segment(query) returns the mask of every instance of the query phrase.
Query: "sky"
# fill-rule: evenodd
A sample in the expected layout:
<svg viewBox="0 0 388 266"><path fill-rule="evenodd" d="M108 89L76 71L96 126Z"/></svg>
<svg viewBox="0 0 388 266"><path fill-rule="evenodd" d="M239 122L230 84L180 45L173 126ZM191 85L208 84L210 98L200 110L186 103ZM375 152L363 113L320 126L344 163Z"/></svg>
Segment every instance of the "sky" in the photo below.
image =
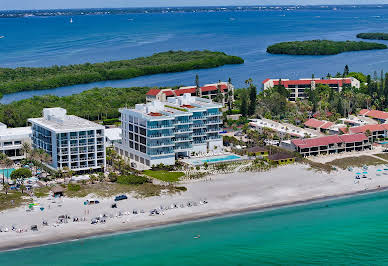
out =
<svg viewBox="0 0 388 266"><path fill-rule="evenodd" d="M352 5L363 4L388 4L388 0L0 0L0 10L12 10L35 9L56 9L79 8L97 8L132 7L158 7L181 6L216 6L239 5L301 5L313 5L348 4Z"/></svg>

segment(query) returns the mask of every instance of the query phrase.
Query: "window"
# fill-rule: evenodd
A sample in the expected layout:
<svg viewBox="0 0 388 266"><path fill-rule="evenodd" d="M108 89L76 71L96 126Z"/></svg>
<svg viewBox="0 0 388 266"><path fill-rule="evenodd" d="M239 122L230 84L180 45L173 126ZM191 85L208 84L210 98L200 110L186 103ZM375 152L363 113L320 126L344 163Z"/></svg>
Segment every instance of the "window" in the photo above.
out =
<svg viewBox="0 0 388 266"><path fill-rule="evenodd" d="M23 142L19 141L16 141L15 140L14 145L19 145Z"/></svg>
<svg viewBox="0 0 388 266"><path fill-rule="evenodd" d="M10 142L4 142L4 144L2 145L7 146L11 146L12 145L12 141Z"/></svg>

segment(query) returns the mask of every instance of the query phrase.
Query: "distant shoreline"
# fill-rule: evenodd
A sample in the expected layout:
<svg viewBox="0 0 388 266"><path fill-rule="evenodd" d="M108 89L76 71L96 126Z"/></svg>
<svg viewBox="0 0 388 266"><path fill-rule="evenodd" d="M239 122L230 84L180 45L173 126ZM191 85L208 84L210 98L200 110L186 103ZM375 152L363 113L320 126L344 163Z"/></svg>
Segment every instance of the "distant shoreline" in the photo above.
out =
<svg viewBox="0 0 388 266"><path fill-rule="evenodd" d="M208 12L231 12L238 11L236 12L247 11L287 11L310 10L335 10L352 8L353 9L376 9L374 8L384 9L388 8L388 4L366 4L362 5L253 5L231 6L190 6L152 7L123 7L101 8L83 8L79 9L75 8L65 9L46 9L24 10L0 10L0 18L12 18L38 16L72 16L95 15L112 15L135 14L164 13L185 13Z"/></svg>
<svg viewBox="0 0 388 266"><path fill-rule="evenodd" d="M283 203L262 205L256 205L245 208L225 211L225 210L216 211L209 213L188 215L166 221L147 222L143 224L137 225L126 224L118 226L112 226L112 228L96 228L96 230L92 232L79 233L72 235L62 236L54 235L46 236L42 239L38 241L30 241L24 239L22 244L10 244L0 246L0 253L5 252L56 244L93 238L98 237L102 237L130 233L150 229L155 229L161 227L178 225L184 223L220 218L237 215L242 215L257 212L261 212L274 210L288 207L292 207L335 200L364 195L388 191L388 186L367 190L319 197Z"/></svg>

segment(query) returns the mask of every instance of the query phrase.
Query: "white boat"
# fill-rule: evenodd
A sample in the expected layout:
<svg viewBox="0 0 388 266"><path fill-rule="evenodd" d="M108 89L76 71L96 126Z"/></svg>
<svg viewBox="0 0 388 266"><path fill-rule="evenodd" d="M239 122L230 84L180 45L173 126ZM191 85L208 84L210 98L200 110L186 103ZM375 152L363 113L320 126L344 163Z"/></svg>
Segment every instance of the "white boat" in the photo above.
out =
<svg viewBox="0 0 388 266"><path fill-rule="evenodd" d="M5 36L0 36L0 39L5 38Z"/></svg>
<svg viewBox="0 0 388 266"><path fill-rule="evenodd" d="M72 17L70 20L70 23L73 23Z"/></svg>

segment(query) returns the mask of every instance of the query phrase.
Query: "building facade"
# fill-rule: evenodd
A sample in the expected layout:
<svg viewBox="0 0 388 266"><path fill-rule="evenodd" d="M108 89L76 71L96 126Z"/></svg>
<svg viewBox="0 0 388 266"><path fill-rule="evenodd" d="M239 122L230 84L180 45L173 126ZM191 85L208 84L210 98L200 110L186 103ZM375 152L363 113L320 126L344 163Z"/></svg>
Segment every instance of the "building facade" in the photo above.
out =
<svg viewBox="0 0 388 266"><path fill-rule="evenodd" d="M52 160L48 165L57 170L62 169L66 167L74 171L80 171L94 169L106 168L104 126L95 123L76 116L66 114L66 110L61 108L44 108L42 118L31 118L27 120L32 124L32 144L34 148L42 149L51 156Z"/></svg>
<svg viewBox="0 0 388 266"><path fill-rule="evenodd" d="M214 84L208 84L198 89L199 95L197 95L197 90L196 86L181 87L181 88L175 90L171 89L152 89L146 94L146 98L147 102L151 102L156 100L166 102L168 98L172 97L181 96L184 94L188 93L192 96L196 96L213 100L214 101L218 100L217 98L219 94L223 97L217 101L221 103L225 106L226 104L234 102L234 86L227 82L221 82Z"/></svg>
<svg viewBox="0 0 388 266"><path fill-rule="evenodd" d="M300 154L305 157L310 156L332 154L344 152L357 151L361 151L371 149L371 143L366 135L361 133L362 134L346 135L336 135L307 139L299 139L291 140L291 145L292 149Z"/></svg>
<svg viewBox="0 0 388 266"><path fill-rule="evenodd" d="M262 82L263 86L263 91L274 87L275 86L279 85L279 82L287 89L290 91L290 95L288 99L290 101L296 101L296 99L304 99L307 97L306 93L306 89L315 89L318 84L327 85L334 90L338 92L342 91L345 86L360 88L360 81L352 77L346 78L338 78L320 79L316 78L312 79L301 79L297 80L281 79L282 80L276 79L266 79Z"/></svg>
<svg viewBox="0 0 388 266"><path fill-rule="evenodd" d="M121 109L122 133L122 143L115 146L116 150L123 156L127 158L131 161L131 166L140 169L144 169L162 163L166 165L174 165L177 157L188 157L195 153L212 151L223 148L222 137L218 134L221 130L222 120L222 112L220 112L221 105L213 102L209 99L194 97L189 94L185 94L182 96L172 97L168 98L167 102L155 101L145 104L137 104L134 109Z"/></svg>
<svg viewBox="0 0 388 266"><path fill-rule="evenodd" d="M7 128L7 125L0 123L0 152L5 154L12 160L20 160L25 158L25 154L23 150L22 151L22 146L24 142L31 143L31 136L32 134L31 127Z"/></svg>

